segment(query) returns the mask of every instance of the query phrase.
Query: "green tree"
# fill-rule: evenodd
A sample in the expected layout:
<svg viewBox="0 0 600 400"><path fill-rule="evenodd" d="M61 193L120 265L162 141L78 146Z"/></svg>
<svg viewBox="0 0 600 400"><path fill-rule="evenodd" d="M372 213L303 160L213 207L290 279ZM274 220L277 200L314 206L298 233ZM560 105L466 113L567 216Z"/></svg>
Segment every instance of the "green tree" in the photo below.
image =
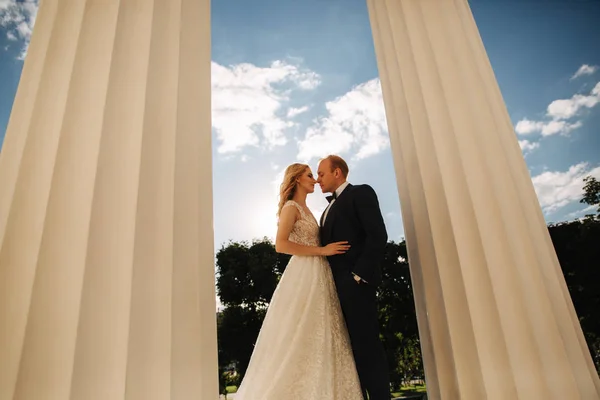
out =
<svg viewBox="0 0 600 400"><path fill-rule="evenodd" d="M600 182L595 177L591 176L587 176L584 180L585 184L583 188L584 192L584 195L580 202L593 206L597 206L598 207L597 211L600 215Z"/></svg>
<svg viewBox="0 0 600 400"><path fill-rule="evenodd" d="M390 242L386 245L385 253L382 265L382 283L379 287L377 292L380 314L380 323L385 326L388 330L396 333L401 332L407 336L412 336L418 333L413 292L406 245L405 241L400 243Z"/></svg>
<svg viewBox="0 0 600 400"><path fill-rule="evenodd" d="M587 343L598 371L600 372L600 242L600 220L588 218L586 219L549 225L548 229L576 312Z"/></svg>
<svg viewBox="0 0 600 400"><path fill-rule="evenodd" d="M222 312L221 323L218 327L219 365L225 367L233 363L236 367L237 374L240 379L243 377L249 363L256 340L266 313L266 309L253 309L248 307L236 306L227 306ZM232 384L239 384L239 382L233 381Z"/></svg>
<svg viewBox="0 0 600 400"><path fill-rule="evenodd" d="M243 377L248 365L252 351L273 293L290 257L286 255L276 253L273 244L265 238L251 243L243 242L230 242L219 250L216 257L217 277L217 293L224 307L218 317L219 365L223 367L232 363L236 365L239 378Z"/></svg>
<svg viewBox="0 0 600 400"><path fill-rule="evenodd" d="M398 390L405 383L409 381L414 377L424 377L421 354L412 285L410 274L406 245L404 241L400 243L390 242L386 246L382 269L383 279L377 293L378 299L381 336L386 352L390 374L390 379L393 390Z"/></svg>
<svg viewBox="0 0 600 400"><path fill-rule="evenodd" d="M273 244L265 238L251 244L232 242L220 249L216 256L217 266L217 291L223 306L243 306L255 309L266 308L268 304L289 257L276 253Z"/></svg>
<svg viewBox="0 0 600 400"><path fill-rule="evenodd" d="M422 380L424 377L423 367L419 337L414 335L409 337L402 337L401 343L397 350L399 355L396 369L401 378L401 383L405 386L409 386L414 379Z"/></svg>

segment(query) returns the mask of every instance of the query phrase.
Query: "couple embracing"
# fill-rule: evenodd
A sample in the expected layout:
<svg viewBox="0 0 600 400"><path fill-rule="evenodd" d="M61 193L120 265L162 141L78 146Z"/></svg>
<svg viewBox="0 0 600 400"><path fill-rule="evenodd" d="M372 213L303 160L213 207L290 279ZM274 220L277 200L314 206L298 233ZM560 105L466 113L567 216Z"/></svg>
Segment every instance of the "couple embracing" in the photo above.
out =
<svg viewBox="0 0 600 400"><path fill-rule="evenodd" d="M388 368L383 347L380 341L376 301L376 289L381 280L380 266L387 240L387 234L376 194L369 185L352 185L346 181L349 170L346 162L339 156L331 155L320 161L316 180L308 164L292 164L286 170L280 192L279 219L275 250L292 256L274 293L260 332L244 379L236 395L236 400L390 400ZM318 223L306 204L306 198L317 182L328 196L329 203Z"/></svg>

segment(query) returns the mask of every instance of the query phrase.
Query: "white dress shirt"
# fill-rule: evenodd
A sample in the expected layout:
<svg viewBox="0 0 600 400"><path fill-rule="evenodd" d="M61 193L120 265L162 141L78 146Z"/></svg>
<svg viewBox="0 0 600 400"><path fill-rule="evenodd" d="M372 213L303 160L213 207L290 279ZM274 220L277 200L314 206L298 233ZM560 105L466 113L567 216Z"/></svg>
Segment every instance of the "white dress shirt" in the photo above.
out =
<svg viewBox="0 0 600 400"><path fill-rule="evenodd" d="M343 183L335 190L336 197L339 197L343 191L349 184L347 181ZM337 199L332 199L332 200L327 207L324 212L323 220L323 225L325 224L326 218L329 211L331 207Z"/></svg>

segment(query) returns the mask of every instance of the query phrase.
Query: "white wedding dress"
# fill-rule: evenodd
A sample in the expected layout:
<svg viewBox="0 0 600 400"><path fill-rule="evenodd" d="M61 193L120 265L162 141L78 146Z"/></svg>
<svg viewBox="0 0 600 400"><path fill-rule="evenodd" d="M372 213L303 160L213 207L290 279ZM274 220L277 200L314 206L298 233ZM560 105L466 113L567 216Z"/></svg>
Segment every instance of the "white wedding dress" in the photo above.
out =
<svg viewBox="0 0 600 400"><path fill-rule="evenodd" d="M347 331L339 303L330 267L325 257L313 256L292 256L274 293L260 332L245 376L234 400L363 400ZM300 205L290 200L283 207L297 207L302 217L294 224L289 240L303 245L320 246L319 227L314 217L307 214Z"/></svg>

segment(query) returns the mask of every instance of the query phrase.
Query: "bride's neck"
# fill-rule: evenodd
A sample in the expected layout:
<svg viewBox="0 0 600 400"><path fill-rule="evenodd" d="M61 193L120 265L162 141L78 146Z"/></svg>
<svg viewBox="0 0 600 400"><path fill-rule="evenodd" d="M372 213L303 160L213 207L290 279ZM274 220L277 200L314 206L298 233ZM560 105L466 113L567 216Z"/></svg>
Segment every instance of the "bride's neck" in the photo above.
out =
<svg viewBox="0 0 600 400"><path fill-rule="evenodd" d="M292 198L295 202L303 206L306 206L306 203L307 193L296 192Z"/></svg>

